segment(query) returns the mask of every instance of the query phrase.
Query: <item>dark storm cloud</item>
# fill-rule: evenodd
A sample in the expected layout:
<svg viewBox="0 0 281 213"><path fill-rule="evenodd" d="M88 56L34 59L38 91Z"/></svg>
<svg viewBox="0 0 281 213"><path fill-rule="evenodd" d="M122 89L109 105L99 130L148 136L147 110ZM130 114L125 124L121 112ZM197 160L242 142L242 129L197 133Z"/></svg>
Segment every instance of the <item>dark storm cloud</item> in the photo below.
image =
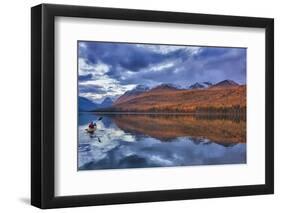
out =
<svg viewBox="0 0 281 213"><path fill-rule="evenodd" d="M205 69L210 72L213 72L214 79L220 79L224 77L229 79L234 80L240 83L246 83L246 49L238 48L227 48L227 52L224 47L225 53L218 56L216 56L213 52L211 57L206 60Z"/></svg>
<svg viewBox="0 0 281 213"><path fill-rule="evenodd" d="M114 67L118 67L135 72L139 71L139 70L147 67L152 64L156 64L164 61L170 59L180 59L184 60L187 56L185 52L180 49L173 52L164 54L165 53L156 52L148 48L140 47L134 44L118 43L91 42L86 42L86 49L79 51L79 56L87 58L87 60L93 64L95 64L100 61L106 64ZM115 68L114 71L118 71ZM153 46L152 44L148 46Z"/></svg>
<svg viewBox="0 0 281 213"><path fill-rule="evenodd" d="M226 79L230 79L242 84L246 83L246 53L245 49L236 49L222 48L222 50L212 52L208 51L205 52L205 49L201 50L197 55L190 56L184 61L180 60L178 61L172 60L169 62L173 63L173 66L166 68L161 69L161 71L152 71L146 70L139 72L127 77L124 71L117 74L124 77L120 82L126 84L131 83L138 84L138 82L142 82L148 84L152 82L156 84L159 83L174 83L178 84L182 86L186 86L194 83L195 82L209 81L215 83Z"/></svg>
<svg viewBox="0 0 281 213"><path fill-rule="evenodd" d="M105 88L102 87L97 85L93 85L89 84L90 85L84 84L81 85L80 83L79 88L79 93L89 93L102 94L106 94L106 92L107 92Z"/></svg>
<svg viewBox="0 0 281 213"><path fill-rule="evenodd" d="M87 74L85 75L80 75L79 74L78 79L80 82L85 81L91 80L93 76L92 74Z"/></svg>
<svg viewBox="0 0 281 213"><path fill-rule="evenodd" d="M246 48L230 48L208 47L175 46L163 45L142 45L123 43L97 42L80 42L79 51L79 57L87 62L87 64L94 66L101 64L107 65L108 70L102 74L102 79L114 79L118 85L130 85L145 84L152 86L163 83L173 83L185 87L196 82L209 81L213 83L227 79L233 80L241 84L246 84ZM101 77L96 75L93 70L93 76L80 76L81 81L89 79L93 79L97 80ZM111 85L106 85L105 90Z"/></svg>

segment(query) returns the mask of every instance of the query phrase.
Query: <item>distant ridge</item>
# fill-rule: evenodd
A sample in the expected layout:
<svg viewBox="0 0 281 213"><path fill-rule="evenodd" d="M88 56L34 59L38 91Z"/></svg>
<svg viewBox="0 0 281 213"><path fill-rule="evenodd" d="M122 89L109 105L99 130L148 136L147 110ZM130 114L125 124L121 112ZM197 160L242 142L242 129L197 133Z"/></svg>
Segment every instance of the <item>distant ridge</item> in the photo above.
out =
<svg viewBox="0 0 281 213"><path fill-rule="evenodd" d="M156 91L171 90L179 90L179 89L176 85L172 84L161 84L151 89L150 91Z"/></svg>
<svg viewBox="0 0 281 213"><path fill-rule="evenodd" d="M101 104L99 104L98 108L107 108L112 106L113 102L111 98L110 97L106 97Z"/></svg>
<svg viewBox="0 0 281 213"><path fill-rule="evenodd" d="M93 102L87 98L79 96L78 99L78 107L79 111L90 111L96 109L98 106L98 104Z"/></svg>
<svg viewBox="0 0 281 213"><path fill-rule="evenodd" d="M81 112L86 112L93 111L99 109L111 107L113 103L112 99L110 97L106 97L101 104L96 103L92 101L87 98L79 96L78 99L78 110Z"/></svg>
<svg viewBox="0 0 281 213"><path fill-rule="evenodd" d="M218 83L213 85L212 87L222 87L235 86L239 86L239 84L232 80L225 80L218 82Z"/></svg>
<svg viewBox="0 0 281 213"><path fill-rule="evenodd" d="M211 82L199 82L201 83L197 82L195 83L190 86L189 85L189 89L200 89L207 88L213 85Z"/></svg>

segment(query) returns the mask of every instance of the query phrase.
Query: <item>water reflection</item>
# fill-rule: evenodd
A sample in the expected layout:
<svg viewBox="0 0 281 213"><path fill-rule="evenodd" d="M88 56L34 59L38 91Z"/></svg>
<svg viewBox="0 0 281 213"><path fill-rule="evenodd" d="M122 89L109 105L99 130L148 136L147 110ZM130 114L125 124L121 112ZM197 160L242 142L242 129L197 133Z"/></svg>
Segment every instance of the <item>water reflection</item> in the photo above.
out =
<svg viewBox="0 0 281 213"><path fill-rule="evenodd" d="M79 114L79 134L78 157L79 170L106 169L155 167L170 166L208 165L217 164L229 164L246 163L246 125L245 118L241 117L232 118L228 116L207 116L175 115L171 114L167 115L152 114L148 115L141 114L135 115L130 114L100 115L96 115L89 113ZM97 120L100 116L104 117L101 121L97 122L97 131L93 134L89 134L84 131L88 123L93 120Z"/></svg>

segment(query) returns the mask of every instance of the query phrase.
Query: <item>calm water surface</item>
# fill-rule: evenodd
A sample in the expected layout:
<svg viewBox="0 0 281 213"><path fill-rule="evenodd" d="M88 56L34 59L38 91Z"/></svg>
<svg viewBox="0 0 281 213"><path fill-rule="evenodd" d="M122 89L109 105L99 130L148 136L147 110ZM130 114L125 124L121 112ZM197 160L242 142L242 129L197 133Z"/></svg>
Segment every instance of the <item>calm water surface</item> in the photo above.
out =
<svg viewBox="0 0 281 213"><path fill-rule="evenodd" d="M87 113L79 113L78 146L78 170L84 170L107 169L134 168L157 167L180 166L205 165L232 164L242 164L246 163L246 124L245 119L235 117L217 116L213 117L184 115L134 114L116 114L112 115ZM97 122L97 131L93 134L86 133L85 129L90 121L95 121L100 117L104 118Z"/></svg>

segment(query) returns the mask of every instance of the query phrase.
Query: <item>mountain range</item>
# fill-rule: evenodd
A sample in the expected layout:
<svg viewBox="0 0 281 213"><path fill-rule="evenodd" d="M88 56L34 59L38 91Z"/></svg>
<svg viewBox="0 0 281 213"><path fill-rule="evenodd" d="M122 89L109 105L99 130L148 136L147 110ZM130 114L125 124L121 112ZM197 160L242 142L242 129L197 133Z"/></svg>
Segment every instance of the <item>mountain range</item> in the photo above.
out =
<svg viewBox="0 0 281 213"><path fill-rule="evenodd" d="M137 85L134 89L127 91L122 95L115 101L115 104L118 104L123 102L128 101L132 99L138 95L143 93L149 90L149 87L148 87L144 85Z"/></svg>
<svg viewBox="0 0 281 213"><path fill-rule="evenodd" d="M85 98L79 97L79 110L84 111L106 111L129 112L199 112L197 111L203 112L212 110L216 112L222 112L245 111L246 103L246 85L241 85L231 80L225 80L214 84L207 82L196 82L185 89L173 84L161 84L150 89L150 88L144 85L137 85L134 89L127 91L114 102L108 97L100 104L95 103Z"/></svg>
<svg viewBox="0 0 281 213"><path fill-rule="evenodd" d="M79 111L92 111L100 109L107 108L112 106L113 102L111 98L107 97L99 104L92 101L84 97L79 96L78 101Z"/></svg>

